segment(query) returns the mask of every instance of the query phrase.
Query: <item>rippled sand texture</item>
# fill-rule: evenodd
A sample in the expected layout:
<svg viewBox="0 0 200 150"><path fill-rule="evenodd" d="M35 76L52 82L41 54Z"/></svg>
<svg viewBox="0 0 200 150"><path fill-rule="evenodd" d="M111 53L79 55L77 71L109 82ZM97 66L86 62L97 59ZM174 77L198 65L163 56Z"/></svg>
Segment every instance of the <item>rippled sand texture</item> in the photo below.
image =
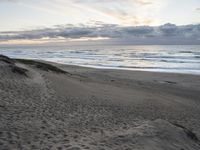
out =
<svg viewBox="0 0 200 150"><path fill-rule="evenodd" d="M195 150L200 149L200 121L199 117L200 111L200 76L196 76L179 74L167 74L146 72L107 70L102 70L48 63L22 60L13 60L0 55L0 149L35 150L39 149L72 150L88 149L93 150L165 150Z"/></svg>

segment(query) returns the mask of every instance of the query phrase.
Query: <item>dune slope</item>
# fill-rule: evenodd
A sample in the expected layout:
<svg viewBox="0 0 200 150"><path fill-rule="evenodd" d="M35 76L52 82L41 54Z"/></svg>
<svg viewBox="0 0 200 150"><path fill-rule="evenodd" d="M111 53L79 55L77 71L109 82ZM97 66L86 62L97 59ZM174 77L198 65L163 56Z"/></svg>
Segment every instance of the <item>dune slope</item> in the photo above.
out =
<svg viewBox="0 0 200 150"><path fill-rule="evenodd" d="M199 117L200 111L200 76L177 74L142 72L132 71L104 70L64 65L40 61L24 60L14 60L4 56L0 56L0 149L58 149L77 150L81 149L102 150L131 150L157 150L195 150L200 149L200 121Z"/></svg>

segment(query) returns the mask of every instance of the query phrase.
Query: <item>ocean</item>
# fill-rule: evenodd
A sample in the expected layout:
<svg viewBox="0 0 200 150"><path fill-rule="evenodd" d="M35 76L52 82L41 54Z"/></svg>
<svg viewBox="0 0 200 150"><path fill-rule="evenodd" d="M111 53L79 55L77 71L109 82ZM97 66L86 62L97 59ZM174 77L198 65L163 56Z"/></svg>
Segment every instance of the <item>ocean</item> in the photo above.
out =
<svg viewBox="0 0 200 150"><path fill-rule="evenodd" d="M137 70L146 71L166 72L177 73L197 74L200 75L200 45L142 45L138 46L134 45L99 45L95 46L93 45L87 46L85 45L71 46L62 45L60 46L0 46L0 54L8 56L12 58L35 59L45 60L59 63L66 64L83 66L96 68L113 69Z"/></svg>

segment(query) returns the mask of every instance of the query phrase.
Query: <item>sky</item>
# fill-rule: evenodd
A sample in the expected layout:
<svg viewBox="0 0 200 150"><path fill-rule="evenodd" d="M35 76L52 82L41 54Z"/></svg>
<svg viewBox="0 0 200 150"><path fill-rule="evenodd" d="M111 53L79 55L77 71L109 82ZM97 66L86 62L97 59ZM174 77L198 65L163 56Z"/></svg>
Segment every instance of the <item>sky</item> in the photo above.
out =
<svg viewBox="0 0 200 150"><path fill-rule="evenodd" d="M61 43L81 41L104 41L108 43L139 44L200 44L200 0L0 0L0 44L37 44L53 42L57 43Z"/></svg>

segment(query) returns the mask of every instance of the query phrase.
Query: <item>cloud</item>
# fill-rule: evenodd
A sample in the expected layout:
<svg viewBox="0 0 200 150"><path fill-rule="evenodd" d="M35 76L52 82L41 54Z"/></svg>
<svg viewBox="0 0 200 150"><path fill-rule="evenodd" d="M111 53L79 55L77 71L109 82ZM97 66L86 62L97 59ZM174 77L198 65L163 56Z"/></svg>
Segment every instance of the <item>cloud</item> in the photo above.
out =
<svg viewBox="0 0 200 150"><path fill-rule="evenodd" d="M102 21L106 23L111 23L127 25L148 25L157 24L158 20L155 16L158 12L160 7L159 2L163 0L49 0L51 1L46 0L40 1L36 0L32 1L20 0L0 0L0 2L12 2L19 5L17 8L23 7L30 8L31 11L35 11L36 13L41 12L41 13L49 16L51 15L58 16L57 18L60 20L65 20L65 22L69 22L74 24L81 23L85 23L91 20ZM42 20L37 24L41 24L51 17L48 17ZM53 22L52 19L48 22Z"/></svg>
<svg viewBox="0 0 200 150"><path fill-rule="evenodd" d="M143 5L147 5L154 4L152 3L156 0L152 1L154 0L122 0L124 1L120 0L66 0L66 2L69 1L67 2L82 3L84 4L85 3L89 4L90 2L90 4L95 3L119 3L123 2L128 3L135 3ZM23 1L25 0L0 0L0 2L16 2ZM58 1L63 1L61 0L60 0Z"/></svg>
<svg viewBox="0 0 200 150"><path fill-rule="evenodd" d="M83 0L85 1L81 0L73 0L74 2L79 3L117 3L122 2L121 0ZM123 0L123 1L123 2L127 2L137 3L143 5L148 5L153 4L153 1L151 0Z"/></svg>
<svg viewBox="0 0 200 150"><path fill-rule="evenodd" d="M153 1L149 0L136 0L134 1L141 5L149 5L153 4Z"/></svg>
<svg viewBox="0 0 200 150"><path fill-rule="evenodd" d="M94 10L103 14L107 16L109 16L117 20L119 24L134 25L149 25L155 23L157 19L154 17L151 16L155 16L161 6L160 5L161 0L71 0L78 5L80 5Z"/></svg>
<svg viewBox="0 0 200 150"><path fill-rule="evenodd" d="M136 40L134 41L138 41L145 43L149 41L155 42L155 43L159 44L159 41L171 42L178 42L183 41L188 44L188 43L192 43L191 44L200 42L200 25L193 25L177 26L173 24L167 24L160 26L131 26L127 27L111 24L99 24L99 23L95 26L82 26L84 25L76 26L70 25L56 26L52 28L48 28L33 30L26 31L4 32L0 32L0 41L19 40L27 40L50 39L48 40L61 38L64 39L71 39L92 38L96 38L100 37L104 38L108 38L111 40L123 41L125 40L130 42Z"/></svg>
<svg viewBox="0 0 200 150"><path fill-rule="evenodd" d="M20 0L0 0L0 2L18 2Z"/></svg>

